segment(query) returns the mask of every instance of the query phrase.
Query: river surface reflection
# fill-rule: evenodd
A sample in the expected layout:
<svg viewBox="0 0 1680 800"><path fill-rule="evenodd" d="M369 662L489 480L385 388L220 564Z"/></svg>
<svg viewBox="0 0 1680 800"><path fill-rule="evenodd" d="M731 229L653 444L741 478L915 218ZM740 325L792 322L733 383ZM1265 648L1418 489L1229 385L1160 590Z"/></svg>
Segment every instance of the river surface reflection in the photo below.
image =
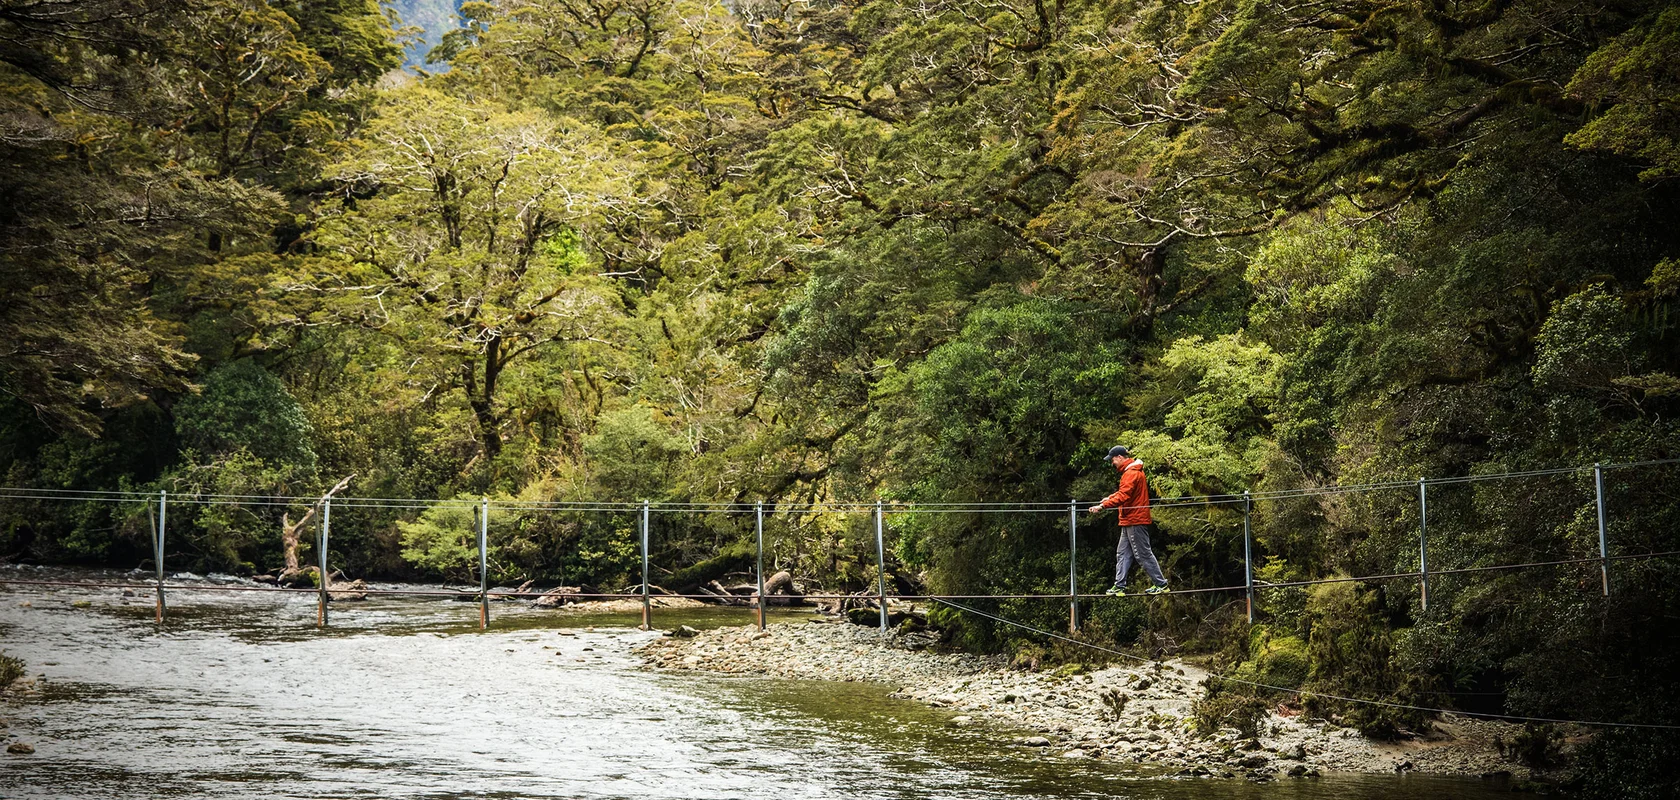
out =
<svg viewBox="0 0 1680 800"><path fill-rule="evenodd" d="M170 620L161 630L153 621L149 597L123 598L118 591L0 585L0 650L25 660L39 687L0 701L7 740L31 742L35 755L0 755L0 798L699 798L1213 798L1313 799L1488 797L1502 793L1475 780L1339 775L1271 783L1174 778L1134 766L1065 758L1017 747L1011 732L950 725L948 713L887 697L894 687L653 672L642 669L631 647L650 638L627 616L570 617L499 602L490 631L477 630L477 606L434 598L334 604L331 627L317 631L312 597L174 592ZM747 611L661 612L655 624L745 624ZM1 577L38 577L8 568Z"/></svg>

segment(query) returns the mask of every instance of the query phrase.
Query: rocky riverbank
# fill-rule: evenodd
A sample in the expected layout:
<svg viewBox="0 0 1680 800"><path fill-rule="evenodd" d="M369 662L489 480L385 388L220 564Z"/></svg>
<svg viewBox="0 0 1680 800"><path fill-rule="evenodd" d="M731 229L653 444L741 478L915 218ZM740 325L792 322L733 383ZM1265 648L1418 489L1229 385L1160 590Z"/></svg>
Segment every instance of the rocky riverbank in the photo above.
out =
<svg viewBox="0 0 1680 800"><path fill-rule="evenodd" d="M1329 723L1273 713L1259 726L1260 736L1250 739L1229 728L1207 737L1196 734L1190 724L1191 706L1202 694L1207 672L1181 660L1119 664L1080 674L1011 671L1001 658L929 652L930 634L892 632L884 639L876 629L842 622L773 624L763 633L752 626L686 633L649 642L641 651L648 665L663 668L808 679L879 682L899 687L894 695L950 709L952 725L990 725L1019 732L1017 744L1050 757L1112 759L1174 768L1186 774L1268 780L1281 777L1309 778L1324 771L1429 773L1503 778L1522 769L1502 758L1497 743L1514 739L1517 726L1446 714L1431 735L1397 742L1377 742Z"/></svg>

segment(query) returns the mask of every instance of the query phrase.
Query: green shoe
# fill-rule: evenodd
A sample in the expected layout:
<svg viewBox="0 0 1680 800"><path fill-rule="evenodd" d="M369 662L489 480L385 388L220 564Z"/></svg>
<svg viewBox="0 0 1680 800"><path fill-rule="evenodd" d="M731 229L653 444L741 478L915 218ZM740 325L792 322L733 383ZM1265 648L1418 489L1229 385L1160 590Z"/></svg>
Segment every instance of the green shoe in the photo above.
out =
<svg viewBox="0 0 1680 800"><path fill-rule="evenodd" d="M1105 594L1109 596L1123 596L1127 590L1127 586L1120 584L1115 584L1108 588Z"/></svg>
<svg viewBox="0 0 1680 800"><path fill-rule="evenodd" d="M1144 594L1149 595L1157 595L1170 592L1166 584L1152 585L1144 591Z"/></svg>

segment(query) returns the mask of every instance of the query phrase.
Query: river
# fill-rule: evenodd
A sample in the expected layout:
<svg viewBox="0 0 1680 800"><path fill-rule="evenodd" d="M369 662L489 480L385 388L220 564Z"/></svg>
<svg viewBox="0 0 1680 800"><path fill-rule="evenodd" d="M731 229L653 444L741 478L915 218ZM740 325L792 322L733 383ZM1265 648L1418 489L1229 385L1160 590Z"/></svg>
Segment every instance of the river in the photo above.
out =
<svg viewBox="0 0 1680 800"><path fill-rule="evenodd" d="M1012 732L953 726L940 710L889 698L890 686L652 672L641 668L632 648L650 637L628 616L569 616L498 602L490 630L479 631L477 605L440 599L390 599L334 604L330 627L317 630L313 597L242 593L172 592L169 622L160 629L145 591L130 599L115 590L0 585L0 651L24 660L38 684L0 699L1 735L36 747L34 755L0 755L0 798L584 798L805 799L988 798L1408 799L1504 795L1481 781L1415 776L1334 775L1269 783L1179 778L1135 765L1068 759L1018 746ZM657 625L745 624L748 611L660 612ZM41 578L66 572L0 568L0 578ZM123 576L80 572L74 577L112 579Z"/></svg>

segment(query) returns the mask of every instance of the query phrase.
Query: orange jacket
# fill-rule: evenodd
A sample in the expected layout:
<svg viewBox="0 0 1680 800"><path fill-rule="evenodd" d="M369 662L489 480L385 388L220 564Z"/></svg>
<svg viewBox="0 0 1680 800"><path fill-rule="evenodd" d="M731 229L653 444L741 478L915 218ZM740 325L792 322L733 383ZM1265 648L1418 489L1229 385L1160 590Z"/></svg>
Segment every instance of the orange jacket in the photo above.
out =
<svg viewBox="0 0 1680 800"><path fill-rule="evenodd" d="M1104 508L1119 508L1119 526L1145 525L1152 524L1148 495L1147 480L1143 470L1143 463L1136 459L1130 459L1123 462L1118 468L1121 474L1118 490L1103 500L1100 505Z"/></svg>

